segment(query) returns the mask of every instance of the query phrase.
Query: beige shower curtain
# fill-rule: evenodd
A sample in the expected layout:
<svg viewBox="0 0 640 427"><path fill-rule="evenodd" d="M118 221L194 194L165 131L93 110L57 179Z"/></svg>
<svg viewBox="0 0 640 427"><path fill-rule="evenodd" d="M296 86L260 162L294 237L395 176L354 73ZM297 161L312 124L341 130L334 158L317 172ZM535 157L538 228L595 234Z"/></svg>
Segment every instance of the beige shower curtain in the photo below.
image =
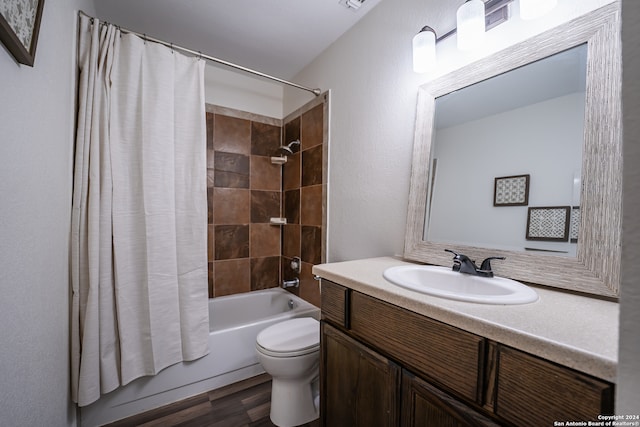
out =
<svg viewBox="0 0 640 427"><path fill-rule="evenodd" d="M88 405L104 394L141 376L153 375L173 363L197 359L208 352L207 268L206 249L206 154L203 61L183 55L161 45L145 41L131 34L123 34L112 25L99 25L98 21L81 17L78 56L80 70L78 123L75 156L71 254L72 309L72 389L74 401L80 406Z"/></svg>

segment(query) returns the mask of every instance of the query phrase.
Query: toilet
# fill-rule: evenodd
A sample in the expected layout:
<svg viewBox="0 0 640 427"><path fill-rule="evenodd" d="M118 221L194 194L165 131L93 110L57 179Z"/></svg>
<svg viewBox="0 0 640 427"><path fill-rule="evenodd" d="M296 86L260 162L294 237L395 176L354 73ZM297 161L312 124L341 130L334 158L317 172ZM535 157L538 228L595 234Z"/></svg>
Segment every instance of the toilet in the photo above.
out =
<svg viewBox="0 0 640 427"><path fill-rule="evenodd" d="M316 319L308 317L287 320L268 327L260 332L257 337L256 348L259 361L266 372L272 376L271 410L270 417L272 422L279 427L292 427L307 423L319 417L319 354L320 324Z"/></svg>

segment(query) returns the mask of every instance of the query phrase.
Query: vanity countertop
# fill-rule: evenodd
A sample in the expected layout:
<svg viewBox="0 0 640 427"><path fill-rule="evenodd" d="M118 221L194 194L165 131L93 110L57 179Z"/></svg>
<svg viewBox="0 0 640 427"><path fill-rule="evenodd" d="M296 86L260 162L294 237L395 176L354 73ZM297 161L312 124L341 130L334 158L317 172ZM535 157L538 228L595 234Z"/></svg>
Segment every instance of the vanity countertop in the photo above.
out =
<svg viewBox="0 0 640 427"><path fill-rule="evenodd" d="M383 278L383 271L391 266L413 264L394 257L383 257L324 264L313 266L313 274L357 291L467 331L611 382L616 382L618 342L618 326L619 308L617 303L538 287L534 287L539 296L538 302L521 305L493 305L462 302L421 294L392 284Z"/></svg>

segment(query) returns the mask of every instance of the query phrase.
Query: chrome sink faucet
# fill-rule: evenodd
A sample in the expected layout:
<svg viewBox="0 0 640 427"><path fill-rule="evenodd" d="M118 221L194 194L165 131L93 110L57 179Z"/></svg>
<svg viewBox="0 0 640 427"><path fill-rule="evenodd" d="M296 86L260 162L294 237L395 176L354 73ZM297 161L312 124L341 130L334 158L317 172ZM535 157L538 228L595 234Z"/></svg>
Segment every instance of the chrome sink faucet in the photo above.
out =
<svg viewBox="0 0 640 427"><path fill-rule="evenodd" d="M474 261L465 255L463 254L459 254L446 248L445 251L454 254L452 270L462 273L484 277L493 277L494 275L491 266L491 260L497 259L498 260L504 260L506 257L491 257L487 258L482 262L480 267L478 268Z"/></svg>

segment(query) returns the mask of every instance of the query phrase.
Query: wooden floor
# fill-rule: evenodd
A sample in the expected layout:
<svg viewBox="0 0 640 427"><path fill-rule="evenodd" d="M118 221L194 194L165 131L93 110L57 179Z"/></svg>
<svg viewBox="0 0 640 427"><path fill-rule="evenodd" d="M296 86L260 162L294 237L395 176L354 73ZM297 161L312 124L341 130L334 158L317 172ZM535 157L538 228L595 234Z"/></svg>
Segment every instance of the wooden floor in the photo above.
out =
<svg viewBox="0 0 640 427"><path fill-rule="evenodd" d="M275 425L269 419L271 390L271 381L267 373L259 376L171 404L109 424L108 427L130 427L139 426L150 427L154 426L163 427L177 426L184 427L271 427ZM303 425L303 427L319 427L319 420Z"/></svg>

